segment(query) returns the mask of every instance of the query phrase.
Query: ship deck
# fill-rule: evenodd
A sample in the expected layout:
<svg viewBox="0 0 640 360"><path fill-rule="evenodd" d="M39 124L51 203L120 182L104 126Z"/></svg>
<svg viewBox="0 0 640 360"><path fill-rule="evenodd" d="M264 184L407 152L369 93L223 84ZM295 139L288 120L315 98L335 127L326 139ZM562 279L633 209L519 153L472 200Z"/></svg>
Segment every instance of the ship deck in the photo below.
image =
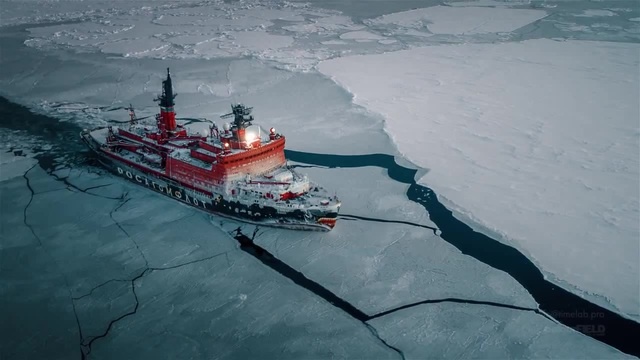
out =
<svg viewBox="0 0 640 360"><path fill-rule="evenodd" d="M169 153L170 157L192 165L196 166L205 170L212 170L212 164L195 158L190 155L190 149L175 149Z"/></svg>
<svg viewBox="0 0 640 360"><path fill-rule="evenodd" d="M290 169L282 167L266 174L229 181L225 188L236 188L236 193L229 193L221 188L231 199L248 204L256 204L267 205L286 210L314 208L328 210L340 205L340 201L321 187L311 183L303 176ZM142 141L121 135L117 135L118 130L117 126L112 128L117 137L132 144L138 144L142 146L155 145L166 149L169 157L210 172L217 162L215 159L221 155L202 147L185 147L198 139L183 140L179 143L173 141L160 145L156 140L144 137L145 127L139 125L130 130L132 134L144 136ZM127 161L142 169L146 169L157 176L165 177L166 168L160 164L161 156L141 150L133 151L122 148L115 152L107 151L113 156ZM91 131L92 137L100 144L107 144L108 128ZM211 162L196 158L191 155L192 150L212 158ZM290 192L303 194L287 199L281 199L279 194ZM222 144L217 141L208 139L207 144L222 149ZM238 154L247 151L242 149L229 149L228 155ZM293 176L286 179L280 179L284 170ZM269 192L276 197L266 197ZM263 145L267 144L271 141L266 141Z"/></svg>

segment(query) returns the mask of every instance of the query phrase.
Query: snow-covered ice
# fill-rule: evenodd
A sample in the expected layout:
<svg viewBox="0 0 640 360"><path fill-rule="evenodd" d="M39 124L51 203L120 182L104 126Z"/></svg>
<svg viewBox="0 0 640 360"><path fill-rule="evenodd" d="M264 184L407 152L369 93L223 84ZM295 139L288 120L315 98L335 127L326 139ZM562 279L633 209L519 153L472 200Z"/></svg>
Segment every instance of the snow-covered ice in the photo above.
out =
<svg viewBox="0 0 640 360"><path fill-rule="evenodd" d="M241 101L254 107L257 123L286 133L288 149L331 154L393 154L404 166L420 165L422 178L463 221L515 247L530 258L555 282L601 305L638 319L638 244L638 145L638 78L632 76L638 69L638 14L628 3L560 3L486 0L455 2L411 10L407 2L371 3L372 19L335 10L363 6L349 1L300 3L275 0L182 2L168 1L4 1L0 7L1 45L0 94L79 127L104 126L108 120L127 120L123 105L133 103L140 117L156 114L155 97L167 66L171 67L178 97L178 116L214 119L228 110L229 102ZM373 333L414 357L618 357L621 353L530 311L450 303L420 305L374 319L369 329L311 292L305 290L240 250L228 233L239 226L249 235L252 226L213 218L86 166L54 172L68 182L56 181L36 164L33 155L42 153L21 134L0 131L0 158L0 249L3 260L0 299L17 336L0 343L0 352L35 357L46 350L51 358L77 355L77 328L70 295L86 338L104 331L110 320L133 309L137 295L138 312L116 323L107 337L94 342L92 357L141 358L150 345L167 357L332 357L397 358ZM435 227L424 208L406 198L407 185L392 181L384 169L374 167L326 169L300 168L342 198L345 217L330 234L260 229L254 241L300 273L370 314L412 303L449 297L536 308L535 299L510 276L464 254L423 226ZM619 43L572 41L566 39L612 40ZM51 216L51 205L69 203ZM140 333L153 334L141 342ZM44 326L36 318L51 319ZM409 221L415 225L383 221Z"/></svg>
<svg viewBox="0 0 640 360"><path fill-rule="evenodd" d="M125 13L131 15L140 15L148 12L154 7L162 7L169 3L174 2L169 0L138 0L134 1L124 0L101 0L81 1L15 0L3 0L3 4L0 8L0 26L9 26L28 23L43 23L76 20L99 19L119 13Z"/></svg>
<svg viewBox="0 0 640 360"><path fill-rule="evenodd" d="M364 28L364 26L356 24L347 16L336 14L327 13L320 12L316 13L306 12L310 15L315 15L318 17L310 17L306 22L299 24L285 26L282 28L298 35L309 35L313 34L318 35L328 35L346 31L355 31Z"/></svg>
<svg viewBox="0 0 640 360"><path fill-rule="evenodd" d="M484 7L482 6L491 7L509 7L526 6L530 5L531 1L529 0L467 0L465 1L459 1L445 2L446 6L457 7Z"/></svg>
<svg viewBox="0 0 640 360"><path fill-rule="evenodd" d="M230 32L229 35L233 38L233 43L242 47L256 51L271 49L276 49L290 46L293 42L293 37L287 36L269 34L263 31L253 31L251 32Z"/></svg>
<svg viewBox="0 0 640 360"><path fill-rule="evenodd" d="M371 321L380 335L388 341L390 345L403 349L407 358L419 359L430 358L434 352L442 359L481 358L492 359L591 359L632 358L613 349L600 346L588 337L576 334L573 330L559 326L535 313L514 311L510 309L495 309L485 306L439 303L418 306L400 311ZM452 338L463 338L463 341L452 341ZM468 333L465 328L475 329Z"/></svg>
<svg viewBox="0 0 640 360"><path fill-rule="evenodd" d="M579 17L606 17L613 16L617 15L613 12L609 10L595 9L588 9L590 10L586 10L579 14L574 15L574 16Z"/></svg>
<svg viewBox="0 0 640 360"><path fill-rule="evenodd" d="M638 77L628 75L638 71L638 44L572 41L532 40L520 43L428 47L378 55L345 57L320 63L319 70L353 93L355 103L385 116L386 129L402 153L418 165L431 170L421 181L431 187L455 209L484 226L503 235L506 241L523 250L556 282L576 285L578 294L600 296L598 303L607 305L606 299L629 316L638 317L638 260L639 216L638 153L640 133L638 129Z"/></svg>
<svg viewBox="0 0 640 360"><path fill-rule="evenodd" d="M2 165L2 171L0 174L0 181L4 181L16 177L20 177L30 168L38 162L35 159L21 156L15 156L12 154L2 154L0 157L0 165Z"/></svg>
<svg viewBox="0 0 640 360"><path fill-rule="evenodd" d="M11 357L73 356L79 351L78 338L80 331L85 344L108 330L108 336L91 343L91 357L143 358L152 347L155 358L198 357L240 358L263 357L294 358L313 356L332 358L397 358L397 354L384 346L371 330L332 305L301 288L240 250L224 229L238 226L226 221L220 230L202 213L106 173L88 172L84 169L64 168L49 174L37 166L21 177L2 181L2 216L1 231L3 263L3 314L16 335L3 340L0 350ZM459 297L536 308L529 294L504 273L480 264L420 229L401 225L356 222L328 234L263 229L255 240L313 280L369 312L380 311L427 298ZM410 215L401 219L432 226L424 209L399 195L406 186L392 181L379 168L339 169L340 178L330 169L310 168L301 170L332 186L341 179L351 179L343 199L350 204L345 211L393 220L389 215L401 212ZM467 324L439 322L431 327L441 333L457 329L447 340L462 345L468 337ZM580 333L567 332L562 347L583 355ZM374 329L384 332L383 340L398 341L385 317L371 321ZM530 327L548 323L547 333L560 331L558 326L539 315L531 315L524 324ZM616 351L592 341L585 353L617 355ZM363 178L377 180L372 192L381 196L370 197L358 182ZM413 323L404 333L424 330ZM553 350L558 345L551 339L544 343ZM389 315L392 321L410 309ZM414 345L397 344L413 353ZM504 335L498 331L485 335L500 338ZM51 204L65 204L51 213ZM481 321L493 316L493 311L486 312Z"/></svg>
<svg viewBox="0 0 640 360"><path fill-rule="evenodd" d="M70 49L77 51L99 51L109 54L117 54L125 57L174 58L211 58L253 56L279 63L286 70L309 71L318 61L334 56L327 48L309 49L303 47L290 48L296 39L319 35L338 37L341 33L357 31L365 27L353 22L350 17L331 11L286 3L275 3L268 1L257 1L253 4L241 5L207 2L185 7L166 4L162 2L153 3L140 2L138 7L130 5L122 9L112 8L101 11L97 14L85 11L81 4L74 2L65 5L59 14L53 17L47 17L36 9L22 13L13 6L7 13L9 24L50 19L63 20L81 18L85 21L34 27L29 29L33 38L26 41L27 45L41 50ZM275 26L274 21L284 22L288 25ZM368 41L358 37L357 41Z"/></svg>
<svg viewBox="0 0 640 360"><path fill-rule="evenodd" d="M500 8L435 6L384 15L366 22L371 25L387 25L392 24L401 28L421 29L426 28L431 32L437 34L454 34L463 35L512 31L546 16L546 12L541 10Z"/></svg>
<svg viewBox="0 0 640 360"><path fill-rule="evenodd" d="M383 37L367 31L352 31L354 32L349 32L341 34L340 38L344 40L369 41L376 40L384 40L385 38Z"/></svg>
<svg viewBox="0 0 640 360"><path fill-rule="evenodd" d="M345 358L356 354L370 358L390 358L395 356L359 322L272 271L265 271L261 263L240 251L233 239L209 224L208 217L200 212L129 184L110 175L97 175L78 170L62 170L56 173L81 189L104 185L86 192L69 189L37 166L26 174L33 189L31 194L23 177L3 181L1 193L2 221L0 225L3 285L0 290L2 300L3 332L8 325L14 335L5 335L0 347L3 358L68 358L77 356L80 349L78 342L80 330L86 343L106 331L111 321L136 309L135 313L113 324L107 338L96 340L91 349L91 357L144 358L153 349L154 358L214 357L225 358L269 357L288 358L312 357ZM23 221L23 209L27 206L25 222L33 229L33 235ZM52 211L51 204L65 204ZM74 310L79 322L74 322Z"/></svg>
<svg viewBox="0 0 640 360"><path fill-rule="evenodd" d="M346 219L342 219L337 227L328 234L287 232L265 229L256 237L256 242L288 264L329 289L369 315L427 299L459 298L495 302L532 308L536 308L536 303L526 291L511 277L463 255L454 247L435 236L432 230L410 225L348 219L352 215L378 219L404 221L435 227L423 207L407 199L404 195L409 186L394 181L386 176L386 170L375 167L340 169L306 168L298 170L329 189L339 189L338 195L343 204L340 212ZM362 179L367 179L365 187Z"/></svg>
<svg viewBox="0 0 640 360"><path fill-rule="evenodd" d="M8 180L17 177L22 177L24 173L37 163L30 151L21 149L23 147L20 141L26 139L26 136L10 132L2 131L0 135L3 145L0 149L0 182ZM14 143L17 149L12 148Z"/></svg>
<svg viewBox="0 0 640 360"><path fill-rule="evenodd" d="M324 45L348 45L349 43L345 41L339 40L329 40L325 41L320 42Z"/></svg>

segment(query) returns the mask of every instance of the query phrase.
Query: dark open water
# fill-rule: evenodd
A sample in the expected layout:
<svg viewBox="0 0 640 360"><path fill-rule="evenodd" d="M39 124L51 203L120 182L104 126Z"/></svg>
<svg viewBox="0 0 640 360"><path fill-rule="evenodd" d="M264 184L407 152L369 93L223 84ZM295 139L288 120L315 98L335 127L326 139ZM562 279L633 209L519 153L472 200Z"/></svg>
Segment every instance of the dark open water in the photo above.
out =
<svg viewBox="0 0 640 360"><path fill-rule="evenodd" d="M442 232L441 238L456 247L462 252L492 267L503 271L509 274L531 293L541 309L562 323L598 340L610 345L626 353L640 356L640 342L634 341L634 334L640 334L640 324L622 317L565 290L544 279L540 270L519 251L496 240L477 232L453 216L452 212L439 202L436 195L430 188L416 184L414 178L417 171L397 164L393 156L384 154L348 155L314 154L287 149L286 154L291 161L334 168L339 167L354 167L375 166L387 169L389 178L410 186L406 194L408 199L421 205L428 211L430 218ZM26 108L0 97L0 127L10 129L27 131L30 135L40 137L53 145L57 156L63 156L77 164L90 163L89 154L80 141L78 135L81 129L73 123L61 122L49 117L32 113ZM45 166L46 159L51 157L41 157L41 165Z"/></svg>

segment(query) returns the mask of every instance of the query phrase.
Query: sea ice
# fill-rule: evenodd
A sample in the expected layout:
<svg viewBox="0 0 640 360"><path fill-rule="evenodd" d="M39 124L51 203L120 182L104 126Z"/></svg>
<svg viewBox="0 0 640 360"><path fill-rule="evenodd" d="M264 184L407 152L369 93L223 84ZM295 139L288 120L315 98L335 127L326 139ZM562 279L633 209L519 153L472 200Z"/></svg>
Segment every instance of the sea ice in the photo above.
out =
<svg viewBox="0 0 640 360"><path fill-rule="evenodd" d="M334 190L343 203L341 210L341 218L335 228L329 233L316 233L285 232L267 228L260 229L255 241L280 259L330 290L369 315L411 303L430 299L455 298L481 300L533 308L538 307L531 295L510 276L460 253L458 249L436 236L433 230L419 226L437 227L429 220L426 210L421 206L407 199L405 194L409 185L400 183L389 178L384 169L373 167L358 168L302 168L298 170L327 189ZM349 215L371 218L372 220L353 219ZM394 220L411 222L417 225L393 223ZM239 225L229 225L230 230Z"/></svg>
<svg viewBox="0 0 640 360"><path fill-rule="evenodd" d="M172 43L178 45L196 45L206 43L211 41L220 40L220 35L213 34L199 33L195 33L193 34L187 34L175 36L168 39Z"/></svg>
<svg viewBox="0 0 640 360"><path fill-rule="evenodd" d="M94 341L91 347L91 357L141 358L150 356L160 359L191 357L241 358L256 357L298 358L302 357L345 358L363 356L367 358L394 358L398 355L386 346L363 324L275 272L270 270L250 255L240 251L235 240L209 223L208 215L110 175L89 173L85 170L65 169L56 173L78 188L68 188L37 166L26 174L33 191L27 187L27 180L21 177L0 182L0 205L3 215L0 220L1 288L3 330L12 329L0 344L0 353L11 358L71 358L90 348L79 346L79 336L85 345L108 330L108 335ZM52 211L51 204L61 205ZM4 171L5 164L0 164L0 172Z"/></svg>
<svg viewBox="0 0 640 360"><path fill-rule="evenodd" d="M304 49L284 50L295 42L292 36L272 33L266 30L275 24L269 20L289 21L293 24L283 28L308 27L313 34L323 29L333 35L346 31L359 29L364 26L354 24L349 17L325 11L312 11L282 4L279 9L259 2L251 6L236 7L218 3L203 3L188 7L163 6L159 3L152 7L133 8L123 12L113 11L103 11L100 16L83 22L34 27L29 30L33 38L25 43L37 49L46 50L61 48L79 51L99 51L110 54L118 54L125 57L178 58L202 58L206 59L250 55L275 61L282 61L288 70L310 67L329 56L319 57L315 55L303 56L301 60L296 59ZM308 16L315 17L305 24Z"/></svg>
<svg viewBox="0 0 640 360"><path fill-rule="evenodd" d="M305 24L297 24L283 27L283 29L300 34L317 34L324 35L333 34L346 31L355 31L364 28L364 26L353 23L350 17L342 15L318 13L316 15L321 17L310 18ZM308 11L306 14L310 14Z"/></svg>
<svg viewBox="0 0 640 360"><path fill-rule="evenodd" d="M510 32L546 16L546 12L541 10L500 8L436 6L389 14L367 21L367 24L376 26L385 25L393 25L397 27L418 29L427 28L434 34L455 34L462 35L503 32Z"/></svg>
<svg viewBox="0 0 640 360"><path fill-rule="evenodd" d="M325 41L320 42L324 45L346 45L350 43L340 40L328 40L326 41Z"/></svg>
<svg viewBox="0 0 640 360"><path fill-rule="evenodd" d="M554 281L585 297L638 319L639 183L638 77L628 75L638 71L638 44L577 41L530 40L520 43L461 45L429 47L376 55L345 57L321 62L319 70L353 93L355 102L385 117L387 131L408 159L430 171L419 181L432 187L447 204L470 219L503 235L505 241L520 248Z"/></svg>
<svg viewBox="0 0 640 360"><path fill-rule="evenodd" d="M434 34L424 31L420 31L413 29L408 29L402 34L405 35L421 37L429 37L434 35Z"/></svg>
<svg viewBox="0 0 640 360"><path fill-rule="evenodd" d="M293 42L293 38L289 36L275 35L262 31L245 31L243 32L229 32L229 34L232 38L233 43L252 51L261 51L271 49L276 49L290 46Z"/></svg>
<svg viewBox="0 0 640 360"><path fill-rule="evenodd" d="M12 0L3 0L3 3L0 7L0 27L30 23L59 22L72 20L93 18L98 19L103 19L118 14L140 15L141 14L150 13L152 8L161 7L167 3L171 3L171 1L163 0L138 0L134 1L124 0L104 0L80 1L58 1L38 0L34 1Z"/></svg>
<svg viewBox="0 0 640 360"><path fill-rule="evenodd" d="M12 149L8 149L0 149L1 153L0 154L0 182L17 177L21 177L25 172L36 164L37 160L25 154L20 150L14 153ZM21 155L16 155L18 152Z"/></svg>
<svg viewBox="0 0 640 360"><path fill-rule="evenodd" d="M402 310L371 321L383 338L387 339L388 343L404 350L406 358L423 359L432 357L435 352L442 359L480 358L493 359L571 359L575 358L590 359L634 358L606 345L593 341L588 337L563 326L559 326L538 314L501 308L463 304L440 303L417 306L413 308Z"/></svg>
<svg viewBox="0 0 640 360"><path fill-rule="evenodd" d="M349 32L341 34L340 38L344 40L354 40L358 41L362 40L366 41L377 40L382 40L386 38L367 31L352 31L354 32Z"/></svg>
<svg viewBox="0 0 640 360"><path fill-rule="evenodd" d="M151 38L140 39L111 42L102 46L101 51L105 53L124 55L124 57L134 57L144 55L148 55L161 50L166 49L169 45L157 39Z"/></svg>
<svg viewBox="0 0 640 360"><path fill-rule="evenodd" d="M591 9L583 11L581 14L577 14L573 16L580 17L605 17L616 16L617 14L613 12L608 10L598 9Z"/></svg>
<svg viewBox="0 0 640 360"><path fill-rule="evenodd" d="M446 6L457 7L484 7L482 6L491 7L505 7L522 6L526 6L530 5L531 1L529 0L469 0L465 1L461 1L445 2Z"/></svg>
<svg viewBox="0 0 640 360"><path fill-rule="evenodd" d="M306 357L329 358L342 358L359 357L387 359L397 358L397 354L387 348L362 324L273 271L265 269L259 262L238 250L207 262L197 263L183 269L150 273L138 282L138 298L141 304L137 315L123 320L113 330L113 335L95 348L96 357L143 358L153 349L158 352L154 357L160 359L199 357L223 359L257 358L297 359ZM142 342L140 334L148 334Z"/></svg>
<svg viewBox="0 0 640 360"><path fill-rule="evenodd" d="M262 59L287 70L310 71L320 61L345 53L307 46L302 39L313 38L313 44L339 45L338 35L359 40L378 36L339 12L314 9L307 4L260 2L242 3L203 2L189 6L155 1L90 2L38 1L0 7L1 25L86 18L86 22L31 28L30 50L20 47L3 59L2 92L26 104L46 97L49 110L83 126L105 125L105 120L119 117L108 110L131 101L143 104L139 117L156 113L151 104L167 64L181 66L174 84L181 95L179 115L214 118L239 99L255 107L259 124L281 128L291 149L342 154L391 153L390 140L380 131L383 122L402 153L429 172L421 181L434 188L446 204L500 234L535 260L556 282L608 298L628 315L637 317L637 264L631 256L639 251L630 239L639 237L631 218L638 216L637 155L638 129L619 119L638 119L638 113L624 104L637 104L638 80L622 76L637 69L637 47L627 44L533 41L521 44L444 46L389 54L328 60L319 68L354 93L354 101L367 109L352 106L349 95L321 76L273 70ZM32 196L21 176L34 161L0 155L2 220L0 228L4 286L0 287L4 313L16 329L16 336L0 344L0 354L8 349L23 357L49 356L68 357L77 354L77 329L69 296L82 296L101 283L115 278L130 280L148 265L170 270L151 271L136 282L113 282L76 302L79 319L90 337L106 327L109 319L132 309L133 288L140 303L138 313L115 324L109 336L96 342L93 355L138 359L154 346L167 358L194 356L231 358L275 355L279 357L397 357L358 322L243 253L229 235L210 225L208 216L108 175L63 169L55 173L77 189L54 180L37 166L27 174L36 198L23 213ZM535 300L513 278L467 256L419 225L434 226L423 208L403 197L407 185L391 181L381 168L301 169L325 187L336 190L344 202L343 217L331 233L303 233L261 228L255 241L297 270L370 314L418 301L455 297L536 308ZM471 347L480 349L479 356L516 357L609 357L620 353L530 312L456 304L429 304L394 313L371 322L387 340L416 357L469 355ZM479 7L523 4L483 0L457 8L440 6L386 15L366 22L380 32L429 37L432 33L470 35L513 31L547 15L545 11ZM68 49L129 55L129 59L105 60L106 55L83 56L42 50ZM213 218L225 230L250 226ZM245 55L258 58L249 60L196 60ZM169 57L162 64L139 57ZM51 215L50 204L67 204ZM469 324L484 331L470 336ZM398 40L379 38L378 44L389 44ZM352 219L348 215L371 217L376 220ZM35 233L49 241L39 246ZM406 220L417 225L382 222ZM584 118L587 125L567 121ZM50 324L28 319L49 318ZM153 336L141 342L142 332ZM294 23L280 28L281 20ZM79 103L59 106L70 99Z"/></svg>

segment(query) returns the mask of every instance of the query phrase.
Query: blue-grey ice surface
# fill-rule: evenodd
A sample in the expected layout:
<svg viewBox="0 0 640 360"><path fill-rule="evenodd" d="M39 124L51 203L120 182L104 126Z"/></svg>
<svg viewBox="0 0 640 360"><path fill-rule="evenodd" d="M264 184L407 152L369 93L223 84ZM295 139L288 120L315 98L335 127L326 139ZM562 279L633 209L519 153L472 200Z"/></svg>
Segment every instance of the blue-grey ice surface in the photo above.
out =
<svg viewBox="0 0 640 360"><path fill-rule="evenodd" d="M240 250L230 233L239 226L249 235L254 227L207 216L61 155L58 170L46 172L32 156L53 145L64 146L64 139L36 138L25 132L1 129L0 168L0 249L2 336L0 358L69 358L87 354L91 358L352 358L413 358L505 357L522 358L580 357L601 358L624 357L619 351L536 314L537 303L511 276L464 255L425 227L344 219L329 234L260 229L254 242L296 270L369 315L425 300L453 298L496 303L523 309L452 303L423 304L362 323ZM341 154L402 153L432 176L447 172L448 167L476 170L478 151L465 148L465 139L426 124L425 136L415 138L394 131L396 113L426 121L447 122L446 108L461 109L470 119L496 108L489 95L480 103L470 96L473 84L501 80L470 72L432 74L448 67L475 68L474 57L482 60L483 69L495 69L497 62L523 64L553 71L555 57L532 64L518 47L543 52L549 47L595 50L607 60L611 49L638 53L640 14L633 1L589 2L479 1L465 4L416 1L388 2L309 2L249 1L237 3L140 1L38 2L5 1L1 9L0 95L81 128L107 124L106 120L127 118L123 110L108 111L133 102L140 116L152 115L157 109L152 101L167 65L173 69L178 96L177 116L217 118L233 100L253 105L259 123L285 133L289 148L308 152ZM505 235L504 241L521 249L556 281L579 294L630 317L638 318L636 243L622 237L624 252L609 259L600 251L611 246L601 240L580 245L616 269L593 274L544 255L559 240L575 252L575 232L559 225L532 245L518 237L522 218L538 223L540 218L510 213L498 227L474 201L478 192L464 184L448 192L457 214L487 233ZM393 181L378 167L343 169L301 169L343 198L345 214L434 226L425 210L403 196L407 186ZM426 166L410 152L446 140L451 147L430 159ZM381 89L385 73L403 82L402 94L368 93L367 89ZM414 105L424 92L444 102L431 113ZM445 80L461 86L458 99L437 88ZM342 61L358 75L355 83L332 66ZM637 214L637 196L622 210L623 218ZM541 127L522 129L532 136L552 136ZM634 157L618 167L629 172L633 187ZM611 74L595 72L589 80L606 82ZM639 59L619 58L621 72ZM402 75L388 71L395 64L404 64ZM632 226L607 228L638 233ZM630 132L631 149L640 133ZM376 64L384 52L392 60ZM415 53L432 54L427 63ZM638 88L636 77L627 86Z"/></svg>

